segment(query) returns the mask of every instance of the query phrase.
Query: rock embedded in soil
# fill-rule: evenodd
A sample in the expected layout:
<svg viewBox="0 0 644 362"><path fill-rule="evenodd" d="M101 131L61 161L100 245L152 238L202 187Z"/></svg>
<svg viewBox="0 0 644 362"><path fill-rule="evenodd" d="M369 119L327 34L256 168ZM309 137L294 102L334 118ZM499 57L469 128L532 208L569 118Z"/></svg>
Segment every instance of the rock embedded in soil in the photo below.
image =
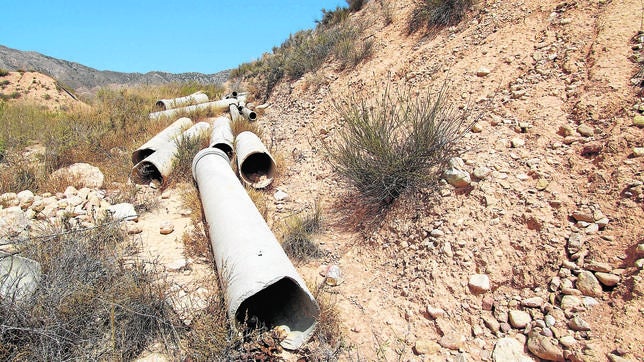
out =
<svg viewBox="0 0 644 362"><path fill-rule="evenodd" d="M480 77L484 77L490 74L490 69L484 66L480 66L482 67L479 67L476 73L477 76Z"/></svg>
<svg viewBox="0 0 644 362"><path fill-rule="evenodd" d="M561 308L565 310L567 310L579 307L583 305L583 302L581 298L577 296L569 295L564 295L561 300Z"/></svg>
<svg viewBox="0 0 644 362"><path fill-rule="evenodd" d="M160 234L165 235L167 235L173 232L174 230L174 225L169 221L165 221L160 224Z"/></svg>
<svg viewBox="0 0 644 362"><path fill-rule="evenodd" d="M414 346L414 353L418 355L431 355L435 354L441 350L441 346L437 342L433 341L423 340L417 340Z"/></svg>
<svg viewBox="0 0 644 362"><path fill-rule="evenodd" d="M529 351L538 357L547 361L565 362L563 349L559 346L558 342L550 337L544 336L533 330L529 336L527 345Z"/></svg>
<svg viewBox="0 0 644 362"><path fill-rule="evenodd" d="M594 135L594 131L593 128L585 124L581 124L577 129L577 132L581 135L585 137L590 137Z"/></svg>
<svg viewBox="0 0 644 362"><path fill-rule="evenodd" d="M602 289L601 285L595 276L589 271L584 270L578 274L576 284L576 288L581 291L582 294L587 296L598 297L602 295Z"/></svg>
<svg viewBox="0 0 644 362"><path fill-rule="evenodd" d="M512 148L520 148L524 146L525 145L525 141L521 138L517 137L513 138L512 139L510 142Z"/></svg>
<svg viewBox="0 0 644 362"><path fill-rule="evenodd" d="M540 308L542 307L544 302L543 298L539 297L533 297L531 298L527 298L523 300L522 300L521 304L525 307L532 308Z"/></svg>
<svg viewBox="0 0 644 362"><path fill-rule="evenodd" d="M483 315L482 317L484 324L492 333L497 334L500 330L500 324L498 320L497 322L497 319L491 315Z"/></svg>
<svg viewBox="0 0 644 362"><path fill-rule="evenodd" d="M633 147L632 149L633 157L640 157L644 156L644 147Z"/></svg>
<svg viewBox="0 0 644 362"><path fill-rule="evenodd" d="M530 362L534 360L524 353L524 347L522 343L513 338L509 337L505 337L498 340L495 344L494 349L492 355L492 360L495 362L504 362L508 361L521 362Z"/></svg>
<svg viewBox="0 0 644 362"><path fill-rule="evenodd" d="M442 308L438 308L427 305L426 310L428 314L432 319L436 319L445 315L446 313Z"/></svg>
<svg viewBox="0 0 644 362"><path fill-rule="evenodd" d="M635 115L633 119L633 125L640 127L644 127L644 116L640 115Z"/></svg>
<svg viewBox="0 0 644 362"><path fill-rule="evenodd" d="M604 145L600 142L596 141L586 143L582 148L581 153L582 156L589 156L599 154L603 149Z"/></svg>
<svg viewBox="0 0 644 362"><path fill-rule="evenodd" d="M488 275L484 274L474 274L469 279L468 286L470 290L473 294L480 294L485 293L490 290L490 281Z"/></svg>
<svg viewBox="0 0 644 362"><path fill-rule="evenodd" d="M532 320L530 314L524 311L518 310L510 310L509 313L509 320L512 327L520 329L525 328Z"/></svg>
<svg viewBox="0 0 644 362"><path fill-rule="evenodd" d="M438 344L443 347L452 350L458 350L462 348L464 344L465 340L465 336L462 335L454 331L450 331L444 335L439 339Z"/></svg>
<svg viewBox="0 0 644 362"><path fill-rule="evenodd" d="M570 320L568 324L569 328L575 331L590 331L591 329L590 325L584 320L580 317L579 316L575 316Z"/></svg>

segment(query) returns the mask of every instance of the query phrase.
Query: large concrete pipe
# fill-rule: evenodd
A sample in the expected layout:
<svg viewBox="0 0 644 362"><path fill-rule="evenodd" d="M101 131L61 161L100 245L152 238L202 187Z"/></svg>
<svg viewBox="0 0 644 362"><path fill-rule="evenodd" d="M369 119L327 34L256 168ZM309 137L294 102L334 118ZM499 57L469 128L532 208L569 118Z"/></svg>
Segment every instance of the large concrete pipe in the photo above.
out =
<svg viewBox="0 0 644 362"><path fill-rule="evenodd" d="M223 151L227 154L229 158L232 157L234 142L234 136L231 129L231 120L227 117L221 116L214 119L210 139L209 147L221 149Z"/></svg>
<svg viewBox="0 0 644 362"><path fill-rule="evenodd" d="M237 135L235 142L235 150L238 168L241 179L247 184L257 189L266 187L272 182L276 166L273 158L259 137L250 131L245 131Z"/></svg>
<svg viewBox="0 0 644 362"><path fill-rule="evenodd" d="M190 105L204 103L209 101L208 96L200 91L187 96L170 99L161 99L156 102L156 106L162 110L166 110L174 108L189 106Z"/></svg>
<svg viewBox="0 0 644 362"><path fill-rule="evenodd" d="M231 320L238 322L233 324L234 328L264 326L269 329L279 326L286 327L287 337L280 344L286 349L297 349L310 337L314 330L319 312L319 306L250 198L230 167L230 160L222 150L214 148L208 148L201 151L195 156L192 166L193 177L197 182L205 218L209 228L209 234L216 265L225 294L228 315Z"/></svg>
<svg viewBox="0 0 644 362"><path fill-rule="evenodd" d="M191 126L194 123L188 118L183 117L178 119L169 126L157 134L132 153L131 160L134 165L138 163L153 153L160 148L164 147L166 143L170 142L180 135L182 131Z"/></svg>
<svg viewBox="0 0 644 362"><path fill-rule="evenodd" d="M255 112L248 108L244 106L240 106L239 109L240 113L249 121L255 121L257 118L257 116Z"/></svg>
<svg viewBox="0 0 644 362"><path fill-rule="evenodd" d="M229 109L229 105L238 103L236 99L231 98L229 99L225 99L203 103L198 104L179 108L170 109L162 111L154 112L149 114L149 118L154 120L166 117L172 118L180 114L203 110L211 110L215 112L223 112Z"/></svg>
<svg viewBox="0 0 644 362"><path fill-rule="evenodd" d="M156 181L163 185L172 171L174 166L174 162L178 146L177 142L182 139L199 137L207 134L211 127L209 123L205 122L199 122L181 134L181 136L166 143L149 156L135 165L130 174L130 178L134 183L141 184L148 184L153 181Z"/></svg>
<svg viewBox="0 0 644 362"><path fill-rule="evenodd" d="M242 117L236 104L233 104L229 106L229 111L232 121L235 122L242 120Z"/></svg>

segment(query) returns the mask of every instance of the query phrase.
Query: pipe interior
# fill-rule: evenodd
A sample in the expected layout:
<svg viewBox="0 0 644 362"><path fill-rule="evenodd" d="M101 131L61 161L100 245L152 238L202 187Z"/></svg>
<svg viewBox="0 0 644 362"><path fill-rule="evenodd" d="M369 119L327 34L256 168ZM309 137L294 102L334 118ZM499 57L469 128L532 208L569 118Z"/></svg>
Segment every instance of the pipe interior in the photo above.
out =
<svg viewBox="0 0 644 362"><path fill-rule="evenodd" d="M221 150L226 153L226 155L230 158L232 158L233 150L233 149L229 144L223 143L218 143L211 146L214 148L216 148Z"/></svg>
<svg viewBox="0 0 644 362"><path fill-rule="evenodd" d="M132 160L133 164L136 164L140 162L155 152L155 149L146 148L145 149L141 149L134 152L133 151Z"/></svg>
<svg viewBox="0 0 644 362"><path fill-rule="evenodd" d="M241 172L245 178L253 183L259 181L260 177L265 176L272 178L273 176L273 161L269 155L263 152L261 153L255 153L250 155L242 162L241 167Z"/></svg>
<svg viewBox="0 0 644 362"><path fill-rule="evenodd" d="M243 326L250 329L270 329L276 326L287 325L291 331L305 331L313 325L317 316L317 310L309 297L299 285L289 278L285 277L264 289L244 300L236 311L235 316L236 320Z"/></svg>
<svg viewBox="0 0 644 362"><path fill-rule="evenodd" d="M136 172L133 172L133 179L132 181L138 184L147 184L154 180L158 180L159 182L163 182L163 177L158 169L152 163L148 162L141 162L136 168Z"/></svg>
<svg viewBox="0 0 644 362"><path fill-rule="evenodd" d="M162 101L157 101L156 104L155 103L157 109L166 110L166 106L164 102Z"/></svg>
<svg viewBox="0 0 644 362"><path fill-rule="evenodd" d="M255 112L253 111L252 110L249 114L249 120L253 121L256 120L257 116Z"/></svg>

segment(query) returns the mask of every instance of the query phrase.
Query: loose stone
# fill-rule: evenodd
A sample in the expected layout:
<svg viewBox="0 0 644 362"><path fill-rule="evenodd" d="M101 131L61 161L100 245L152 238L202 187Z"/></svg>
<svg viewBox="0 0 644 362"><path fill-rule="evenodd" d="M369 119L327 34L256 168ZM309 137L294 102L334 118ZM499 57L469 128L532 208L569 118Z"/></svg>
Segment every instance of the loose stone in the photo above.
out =
<svg viewBox="0 0 644 362"><path fill-rule="evenodd" d="M475 294L481 294L486 292L490 290L490 284L489 277L484 274L475 274L470 277L468 284L470 291Z"/></svg>

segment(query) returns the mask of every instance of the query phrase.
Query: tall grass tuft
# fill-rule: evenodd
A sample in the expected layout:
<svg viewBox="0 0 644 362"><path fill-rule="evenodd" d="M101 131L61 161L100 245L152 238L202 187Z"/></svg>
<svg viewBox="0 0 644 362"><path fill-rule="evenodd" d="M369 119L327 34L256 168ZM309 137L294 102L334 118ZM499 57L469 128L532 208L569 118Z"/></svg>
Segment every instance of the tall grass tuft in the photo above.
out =
<svg viewBox="0 0 644 362"><path fill-rule="evenodd" d="M345 123L336 142L326 146L330 161L338 173L342 176L357 190L364 205L379 209L391 203L407 190L434 183L438 180L438 172L455 152L456 143L467 128L465 124L467 118L465 112L457 110L449 101L446 85L437 94L428 93L414 98L408 90L394 93L387 88L381 97L372 99L355 95L336 105L339 115Z"/></svg>
<svg viewBox="0 0 644 362"><path fill-rule="evenodd" d="M319 258L325 255L319 247L317 243L312 240L312 235L320 230L322 223L322 218L321 209L317 203L316 204L313 211L302 216L297 214L292 216L285 221L286 227L282 240L282 246L286 254L291 258L298 261L304 261L313 258Z"/></svg>
<svg viewBox="0 0 644 362"><path fill-rule="evenodd" d="M422 0L416 5L412 16L408 24L408 32L411 34L423 28L431 31L437 28L454 25L461 21L467 10L474 4L475 0Z"/></svg>

